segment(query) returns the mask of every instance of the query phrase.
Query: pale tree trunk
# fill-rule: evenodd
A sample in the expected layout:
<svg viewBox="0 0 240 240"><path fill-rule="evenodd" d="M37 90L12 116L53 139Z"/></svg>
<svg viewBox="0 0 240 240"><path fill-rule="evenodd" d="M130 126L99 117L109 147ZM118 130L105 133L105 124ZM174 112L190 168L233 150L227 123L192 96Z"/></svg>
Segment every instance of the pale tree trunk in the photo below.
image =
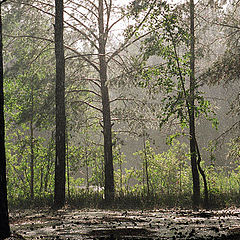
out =
<svg viewBox="0 0 240 240"><path fill-rule="evenodd" d="M195 141L196 137L195 136L195 100L194 102L195 96L195 86L196 88L195 79L195 37L194 16L194 0L190 0L190 31L191 37L190 54L191 52L190 61L190 68L191 72L190 79L190 86L189 107L189 123L190 143L191 165L192 170L193 186L193 206L194 208L198 208L200 203L200 184L198 168L197 163L197 151Z"/></svg>
<svg viewBox="0 0 240 240"><path fill-rule="evenodd" d="M54 207L59 208L63 207L65 203L65 185L66 179L65 174L66 170L65 161L66 150L65 141L65 130L66 126L65 109L65 61L64 56L63 33L63 0L55 0L55 44L56 66L56 148L55 171L55 188L54 203Z"/></svg>
<svg viewBox="0 0 240 240"><path fill-rule="evenodd" d="M30 182L30 192L31 200L34 200L34 137L33 120L33 116L34 104L33 87L33 83L31 83L31 111L30 128L30 147L31 151L30 158L30 177L31 175Z"/></svg>
<svg viewBox="0 0 240 240"><path fill-rule="evenodd" d="M3 81L3 55L2 34L2 25L1 8L2 2L4 1L0 2L0 167L0 220L0 239L3 239L10 236L9 218L8 213L7 191L6 172L6 162L5 141L5 132L4 111L4 102Z"/></svg>
<svg viewBox="0 0 240 240"><path fill-rule="evenodd" d="M105 199L106 203L111 203L114 199L114 184L113 165L112 142L112 128L110 110L109 92L107 84L107 65L105 52L106 50L106 39L104 27L104 13L103 0L99 0L99 39L99 55L100 69L99 67L100 72L101 90L102 101L103 123L104 145L104 165L105 187L104 193L105 195Z"/></svg>

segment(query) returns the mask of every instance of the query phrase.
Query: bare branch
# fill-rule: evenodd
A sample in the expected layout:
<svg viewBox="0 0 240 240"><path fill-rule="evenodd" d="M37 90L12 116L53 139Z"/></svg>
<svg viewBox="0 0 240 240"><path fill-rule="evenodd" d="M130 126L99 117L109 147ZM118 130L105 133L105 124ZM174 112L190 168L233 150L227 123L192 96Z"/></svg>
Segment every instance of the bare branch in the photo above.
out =
<svg viewBox="0 0 240 240"><path fill-rule="evenodd" d="M47 41L53 43L54 43L54 40L43 37L36 36L30 35L16 35L4 34L2 35L7 37L14 38L31 38L41 40Z"/></svg>
<svg viewBox="0 0 240 240"><path fill-rule="evenodd" d="M124 19L125 15L124 15L111 24L109 28L108 27L107 25L106 32L109 33L109 32L113 27L114 26L123 19Z"/></svg>
<svg viewBox="0 0 240 240"><path fill-rule="evenodd" d="M74 20L86 29L97 41L98 39L97 35L90 29L90 28L80 21L75 17L71 14L66 11L63 11L69 16L74 19ZM84 32L84 37L86 35ZM95 47L98 49L96 46Z"/></svg>
<svg viewBox="0 0 240 240"><path fill-rule="evenodd" d="M93 2L89 0L84 0L89 3L97 10L98 10L98 8Z"/></svg>
<svg viewBox="0 0 240 240"><path fill-rule="evenodd" d="M78 32L86 38L98 51L98 48L94 41L90 39L88 35L84 32L79 29L73 25L66 21L64 21L64 25L65 24L74 30ZM42 12L52 17L55 17L55 15L51 13L44 10L43 9L31 4L23 2L25 3L22 4L29 6L30 6L41 12ZM39 1L37 2L47 6L54 7L53 5Z"/></svg>
<svg viewBox="0 0 240 240"><path fill-rule="evenodd" d="M85 104L90 107L102 113L102 110L99 108L95 107L95 106L90 104L90 103L84 101L78 100L80 101L75 101L72 103L78 103Z"/></svg>
<svg viewBox="0 0 240 240"><path fill-rule="evenodd" d="M117 98L110 101L110 103L112 103L116 101L131 101L143 103L141 101L133 98L123 98L119 97L121 98Z"/></svg>
<svg viewBox="0 0 240 240"><path fill-rule="evenodd" d="M154 1L151 6L149 10L142 20L135 29L126 40L125 43L122 44L122 47L121 47L113 53L110 57L107 62L109 62L113 57L117 55L122 51L132 44L138 40L142 38L143 37L140 37L130 43L128 43L135 34L139 28L143 25L146 19L147 19L151 12L154 6L157 1L158 0L154 0Z"/></svg>
<svg viewBox="0 0 240 240"><path fill-rule="evenodd" d="M71 46L64 45L65 48L73 52L79 56L81 58L90 64L93 68L99 72L99 70L97 66L84 55L86 54L81 54L76 50L70 47ZM5 36L15 38L31 38L43 40L48 41L52 43L54 43L54 40L49 39L42 37L35 36L29 35L11 35L6 34L2 35Z"/></svg>
<svg viewBox="0 0 240 240"><path fill-rule="evenodd" d="M109 32L108 29L110 20L112 5L112 0L110 0L110 2L109 7L106 0L104 0L107 10L107 17L106 30L105 28L107 34Z"/></svg>
<svg viewBox="0 0 240 240"><path fill-rule="evenodd" d="M216 142L222 138L227 134L232 131L235 127L238 127L236 126L240 124L240 121L238 121L236 122L224 132L215 139L214 141L216 141Z"/></svg>
<svg viewBox="0 0 240 240"><path fill-rule="evenodd" d="M48 47L49 47L51 43L48 43L44 48L43 46L43 50L42 48L40 52L30 63L30 65L34 62L45 52L49 50Z"/></svg>
<svg viewBox="0 0 240 240"><path fill-rule="evenodd" d="M79 89L81 90L77 89L73 89L75 90L69 90L65 92L68 93L74 93L85 92L92 93L97 96L101 98L101 95L96 92L92 90L84 89Z"/></svg>
<svg viewBox="0 0 240 240"><path fill-rule="evenodd" d="M79 8L83 8L90 12L97 18L98 18L98 17L94 11L93 11L89 8L79 3L73 2L75 1L70 0L69 2L70 2L74 4ZM81 14L80 12L75 9L74 10Z"/></svg>
<svg viewBox="0 0 240 240"><path fill-rule="evenodd" d="M235 29L240 30L240 26L236 26L227 24L225 23L221 23L213 22L214 25L218 25L221 26Z"/></svg>
<svg viewBox="0 0 240 240"><path fill-rule="evenodd" d="M152 32L153 32L153 30L148 32L143 35L140 36L129 43L127 44L122 44L122 48L121 46L119 49L112 53L112 54L107 61L107 63L111 60L121 52L128 47L136 42L150 34Z"/></svg>
<svg viewBox="0 0 240 240"><path fill-rule="evenodd" d="M102 82L98 79L86 78L82 78L81 80L89 81L96 85L97 87L101 88L101 85L96 82L100 82L98 83Z"/></svg>
<svg viewBox="0 0 240 240"><path fill-rule="evenodd" d="M202 20L213 25L215 25L225 27L236 29L240 30L240 26L227 24L228 23L224 23L213 21L209 22L208 20L200 15L198 15L201 19Z"/></svg>
<svg viewBox="0 0 240 240"><path fill-rule="evenodd" d="M155 118L135 118L131 117L133 118L112 118L112 121L140 121L138 122L144 121L148 122L150 121L154 122L158 122L159 120Z"/></svg>
<svg viewBox="0 0 240 240"><path fill-rule="evenodd" d="M73 56L68 56L64 59L66 60L75 58L79 58L79 55L71 55ZM92 56L99 56L99 54L81 54L81 56L87 57Z"/></svg>

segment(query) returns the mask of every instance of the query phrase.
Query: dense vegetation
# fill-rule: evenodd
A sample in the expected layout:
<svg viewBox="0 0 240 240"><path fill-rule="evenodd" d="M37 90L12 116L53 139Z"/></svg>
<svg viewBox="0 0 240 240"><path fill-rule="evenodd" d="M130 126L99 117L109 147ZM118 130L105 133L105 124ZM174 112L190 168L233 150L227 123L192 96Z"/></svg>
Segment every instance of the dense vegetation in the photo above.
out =
<svg viewBox="0 0 240 240"><path fill-rule="evenodd" d="M103 206L104 196L111 200L115 199L116 207L153 207L160 206L169 207L176 206L189 207L192 203L192 155L196 155L199 173L203 172L206 179L209 198L209 207L221 207L239 204L240 177L239 94L240 48L239 1L230 3L219 1L199 1L195 10L195 36L191 36L188 3L175 4L159 1L134 1L123 6L119 1L78 1L70 0L65 3L64 41L65 51L66 157L66 189L67 203L76 206L99 207ZM55 79L54 30L54 1L14 1L8 0L2 9L3 22L5 111L8 199L10 207L52 205L55 185L54 178L56 149L55 144ZM196 127L196 135L189 147L189 123L193 111L195 115ZM229 88L230 96L221 96L219 88ZM194 59L190 50L190 42L195 38ZM201 198L204 198L204 183L200 175ZM114 171L105 166L107 161L112 161ZM195 62L195 77L191 68L191 61ZM189 83L190 78L197 80L194 84ZM208 131L215 133L205 138ZM219 130L210 130L210 125ZM110 184L112 172L114 181ZM102 12L105 16L97 17ZM189 149L193 144L195 150ZM215 91L216 85L221 86ZM159 135L164 141L159 141ZM135 141L139 147L134 147Z"/></svg>

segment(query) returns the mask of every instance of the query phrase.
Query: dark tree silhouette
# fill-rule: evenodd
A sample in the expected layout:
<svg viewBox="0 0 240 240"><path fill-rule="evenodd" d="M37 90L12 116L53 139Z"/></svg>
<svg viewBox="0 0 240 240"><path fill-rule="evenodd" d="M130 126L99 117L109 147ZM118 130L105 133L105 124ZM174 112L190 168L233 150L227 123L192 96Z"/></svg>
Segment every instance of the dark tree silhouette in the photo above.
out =
<svg viewBox="0 0 240 240"><path fill-rule="evenodd" d="M191 55L190 60L190 67L191 71L190 80L190 88L189 111L189 119L190 141L190 145L191 161L193 181L193 207L199 208L200 198L200 187L199 172L203 178L204 188L204 206L208 209L208 192L207 181L205 173L200 164L201 160L200 149L199 151L198 143L196 139L195 126L195 102L194 104L195 96L196 83L195 78L195 34L194 19L195 15L194 10L195 6L194 4L194 0L190 0L190 30L191 38L190 51Z"/></svg>
<svg viewBox="0 0 240 240"><path fill-rule="evenodd" d="M55 0L55 45L56 67L56 149L55 172L55 186L54 207L59 208L63 207L65 203L65 184L66 180L65 173L66 169L65 162L65 155L66 151L65 142L65 130L66 126L65 107L65 61L64 56L63 33L63 11L64 7L63 4L63 0Z"/></svg>
<svg viewBox="0 0 240 240"><path fill-rule="evenodd" d="M0 239L3 239L10 236L9 218L8 213L7 191L6 174L6 163L5 142L5 133L4 114L4 102L3 81L3 54L2 33L2 24L1 9L2 3L6 1L6 0L0 2Z"/></svg>
<svg viewBox="0 0 240 240"><path fill-rule="evenodd" d="M106 48L106 40L107 42L106 33L104 30L104 7L103 0L99 0L99 14L98 18L99 34L99 72L101 83L102 110L103 114L103 123L104 145L104 160L105 172L104 170L105 176L105 197L106 203L111 203L114 199L115 190L114 187L113 161L112 144L112 131L111 114L110 109L109 90L107 84L108 77L107 76L107 71Z"/></svg>
<svg viewBox="0 0 240 240"><path fill-rule="evenodd" d="M190 142L191 164L192 169L193 185L193 203L194 207L198 207L200 202L200 186L199 173L197 165L197 151L195 141L196 137L195 136L195 100L195 76L195 38L194 17L194 0L190 0L190 31L191 36L190 51L191 54L190 59L190 67L191 71L190 80L190 89L189 110L189 124Z"/></svg>

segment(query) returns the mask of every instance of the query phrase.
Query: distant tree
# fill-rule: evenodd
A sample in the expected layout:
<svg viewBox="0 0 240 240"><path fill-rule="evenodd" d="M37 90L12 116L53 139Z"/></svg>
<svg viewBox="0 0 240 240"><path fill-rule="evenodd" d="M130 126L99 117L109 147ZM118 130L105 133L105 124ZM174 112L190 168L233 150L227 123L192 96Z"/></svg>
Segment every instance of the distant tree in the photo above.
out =
<svg viewBox="0 0 240 240"><path fill-rule="evenodd" d="M3 239L9 237L10 235L9 219L8 212L7 192L6 171L6 162L5 141L5 132L4 111L4 102L3 81L3 55L2 34L2 21L1 10L2 4L7 1L5 0L4 0L0 2L0 167L0 220L0 239Z"/></svg>
<svg viewBox="0 0 240 240"><path fill-rule="evenodd" d="M54 207L59 208L63 207L65 203L65 188L66 176L65 178L66 170L66 166L65 157L66 153L65 132L66 127L65 104L65 61L64 54L63 31L63 13L64 9L63 0L56 0L55 3L55 44L56 66L56 145L55 180L55 188L54 203Z"/></svg>

